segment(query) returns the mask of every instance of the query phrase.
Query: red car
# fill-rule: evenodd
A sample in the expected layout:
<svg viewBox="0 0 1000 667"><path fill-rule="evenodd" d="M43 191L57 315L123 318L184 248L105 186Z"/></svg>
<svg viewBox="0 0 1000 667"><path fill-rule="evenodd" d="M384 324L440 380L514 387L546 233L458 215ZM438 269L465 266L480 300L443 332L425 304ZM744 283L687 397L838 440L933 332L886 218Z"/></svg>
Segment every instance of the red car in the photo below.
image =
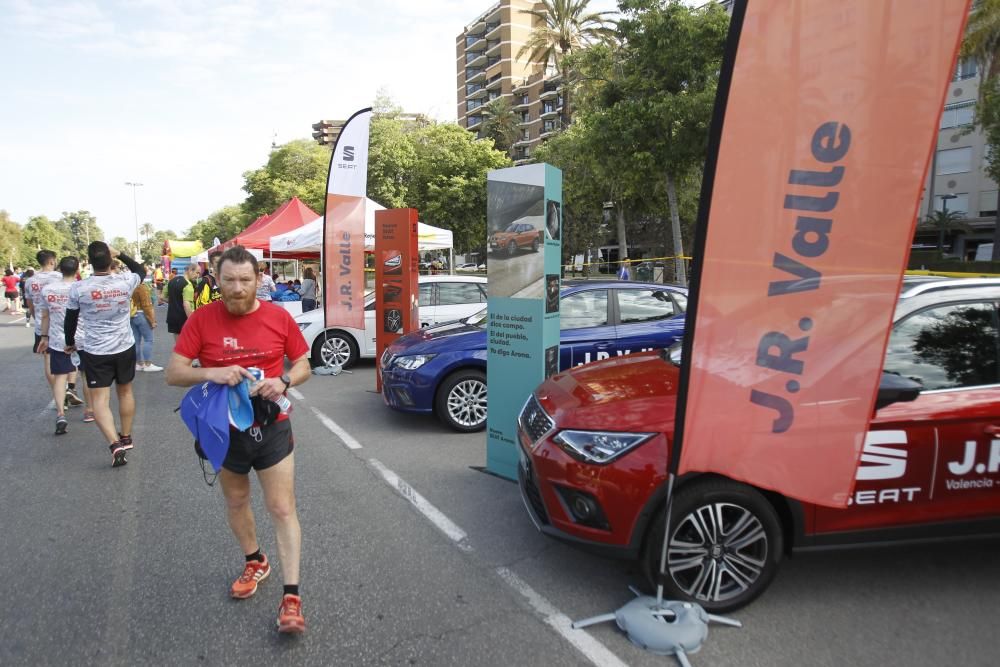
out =
<svg viewBox="0 0 1000 667"><path fill-rule="evenodd" d="M717 475L695 474L681 477L676 485L665 585L670 597L697 601L710 611L725 612L743 606L763 592L775 575L781 559L793 550L891 541L1000 533L1000 280L954 280L906 286L899 299L885 361L883 387L858 468L856 490L847 509L834 509L806 504ZM624 356L571 369L544 381L529 398L518 419L520 491L532 521L547 535L612 555L638 559L651 583L658 574L664 526L665 471L673 429L679 370L666 353L651 352Z"/></svg>

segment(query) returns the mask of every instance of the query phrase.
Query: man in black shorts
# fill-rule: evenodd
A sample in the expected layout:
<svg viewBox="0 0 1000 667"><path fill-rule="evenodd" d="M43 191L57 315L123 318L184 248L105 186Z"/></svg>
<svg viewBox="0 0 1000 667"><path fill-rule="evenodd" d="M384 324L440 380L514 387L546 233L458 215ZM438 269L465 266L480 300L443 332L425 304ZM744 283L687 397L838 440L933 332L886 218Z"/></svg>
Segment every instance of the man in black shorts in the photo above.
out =
<svg viewBox="0 0 1000 667"><path fill-rule="evenodd" d="M119 253L102 241L94 241L88 247L88 258L94 273L87 279L73 283L70 289L65 321L65 351L68 355L77 350L75 338L78 322L82 322L85 333L85 350L78 351L91 395L96 422L109 444L113 467L126 465L126 452L132 449L132 423L136 409L131 384L135 376L136 350L130 320L131 295L145 277L144 267L126 255ZM116 383L121 431L117 431L110 405L110 386ZM112 273L111 268L115 257L129 267L130 273Z"/></svg>
<svg viewBox="0 0 1000 667"><path fill-rule="evenodd" d="M200 307L189 317L178 339L166 373L168 383L175 386L191 386L209 382L234 386L253 375L246 369L254 366L262 370L264 379L254 384L251 392L259 402L277 412L276 404L287 400L283 393L291 386L301 384L310 377L309 350L293 318L285 309L257 300L258 273L254 256L238 245L224 252L217 263L221 300ZM278 632L301 633L305 628L299 585L301 538L294 493L294 441L287 413L282 413L243 432L230 428L229 447L218 477L226 500L228 523L245 556L242 575L231 585L231 596L240 599L252 597L260 583L270 574L271 565L258 544L254 517L251 510L249 471L255 468L274 527L284 582L283 598L278 613ZM285 358L293 362L290 370L285 373ZM198 358L202 367L191 365Z"/></svg>

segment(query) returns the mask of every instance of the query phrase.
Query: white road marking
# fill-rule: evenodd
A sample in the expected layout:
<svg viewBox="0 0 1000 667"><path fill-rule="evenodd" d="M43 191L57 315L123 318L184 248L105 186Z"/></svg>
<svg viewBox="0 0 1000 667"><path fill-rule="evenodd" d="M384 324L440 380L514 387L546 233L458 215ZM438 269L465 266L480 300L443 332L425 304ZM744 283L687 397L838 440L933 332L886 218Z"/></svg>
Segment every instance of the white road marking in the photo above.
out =
<svg viewBox="0 0 1000 667"><path fill-rule="evenodd" d="M468 537L465 532L397 475L376 459L372 458L368 460L369 465L377 471L389 485L397 491L432 523L456 544L462 551L471 552L472 548L468 541Z"/></svg>
<svg viewBox="0 0 1000 667"><path fill-rule="evenodd" d="M49 403L39 414L40 417L44 417L49 411L55 411L55 402L52 398Z"/></svg>
<svg viewBox="0 0 1000 667"><path fill-rule="evenodd" d="M362 445L341 427L335 422L315 407L310 407L311 410L326 428L336 435L343 443L347 448L352 450L361 449Z"/></svg>
<svg viewBox="0 0 1000 667"><path fill-rule="evenodd" d="M293 388L289 388L287 393L297 400L304 400L304 396L297 389Z"/></svg>
<svg viewBox="0 0 1000 667"><path fill-rule="evenodd" d="M544 617L545 622L572 645L592 663L600 667L626 667L626 664L599 641L582 629L573 629L571 625L572 621L513 572L505 567L499 567L496 571L505 582L522 595L535 610Z"/></svg>

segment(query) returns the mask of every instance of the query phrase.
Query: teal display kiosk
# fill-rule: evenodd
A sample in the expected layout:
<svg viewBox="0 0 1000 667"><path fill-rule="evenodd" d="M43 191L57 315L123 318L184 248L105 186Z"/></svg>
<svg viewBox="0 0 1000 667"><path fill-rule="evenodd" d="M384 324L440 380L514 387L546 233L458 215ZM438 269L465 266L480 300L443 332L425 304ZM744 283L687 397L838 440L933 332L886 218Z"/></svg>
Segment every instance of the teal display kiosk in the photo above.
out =
<svg viewBox="0 0 1000 667"><path fill-rule="evenodd" d="M561 269L562 175L560 170L547 164L536 164L493 171L488 174L487 230L489 291L488 306L488 371L487 470L504 478L516 479L519 454L516 430L518 414L533 391L545 378L559 371L559 298Z"/></svg>

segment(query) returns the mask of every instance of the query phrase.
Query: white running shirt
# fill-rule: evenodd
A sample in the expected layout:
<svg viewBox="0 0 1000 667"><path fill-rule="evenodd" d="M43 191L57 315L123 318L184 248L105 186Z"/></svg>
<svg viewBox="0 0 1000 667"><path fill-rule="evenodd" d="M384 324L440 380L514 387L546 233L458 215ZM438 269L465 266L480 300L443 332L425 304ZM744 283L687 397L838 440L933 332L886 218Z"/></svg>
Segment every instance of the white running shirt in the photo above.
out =
<svg viewBox="0 0 1000 667"><path fill-rule="evenodd" d="M132 294L140 283L139 274L124 272L119 274L93 275L86 279L72 283L69 293L68 309L80 309L79 321L86 329L86 353L98 355L110 355L122 352L135 344L130 321L130 304Z"/></svg>
<svg viewBox="0 0 1000 667"><path fill-rule="evenodd" d="M35 335L41 335L41 323L42 289L48 284L55 282L61 282L63 278L62 273L58 271L51 271L41 272L36 273L25 281L25 293L31 299L35 316Z"/></svg>
<svg viewBox="0 0 1000 667"><path fill-rule="evenodd" d="M47 310L49 314L49 330L48 347L58 351L64 351L65 345L65 337L64 324L70 289L73 283L61 281L47 284L42 290L42 311ZM77 349L85 349L83 343L84 339L82 326L78 326L75 340Z"/></svg>

